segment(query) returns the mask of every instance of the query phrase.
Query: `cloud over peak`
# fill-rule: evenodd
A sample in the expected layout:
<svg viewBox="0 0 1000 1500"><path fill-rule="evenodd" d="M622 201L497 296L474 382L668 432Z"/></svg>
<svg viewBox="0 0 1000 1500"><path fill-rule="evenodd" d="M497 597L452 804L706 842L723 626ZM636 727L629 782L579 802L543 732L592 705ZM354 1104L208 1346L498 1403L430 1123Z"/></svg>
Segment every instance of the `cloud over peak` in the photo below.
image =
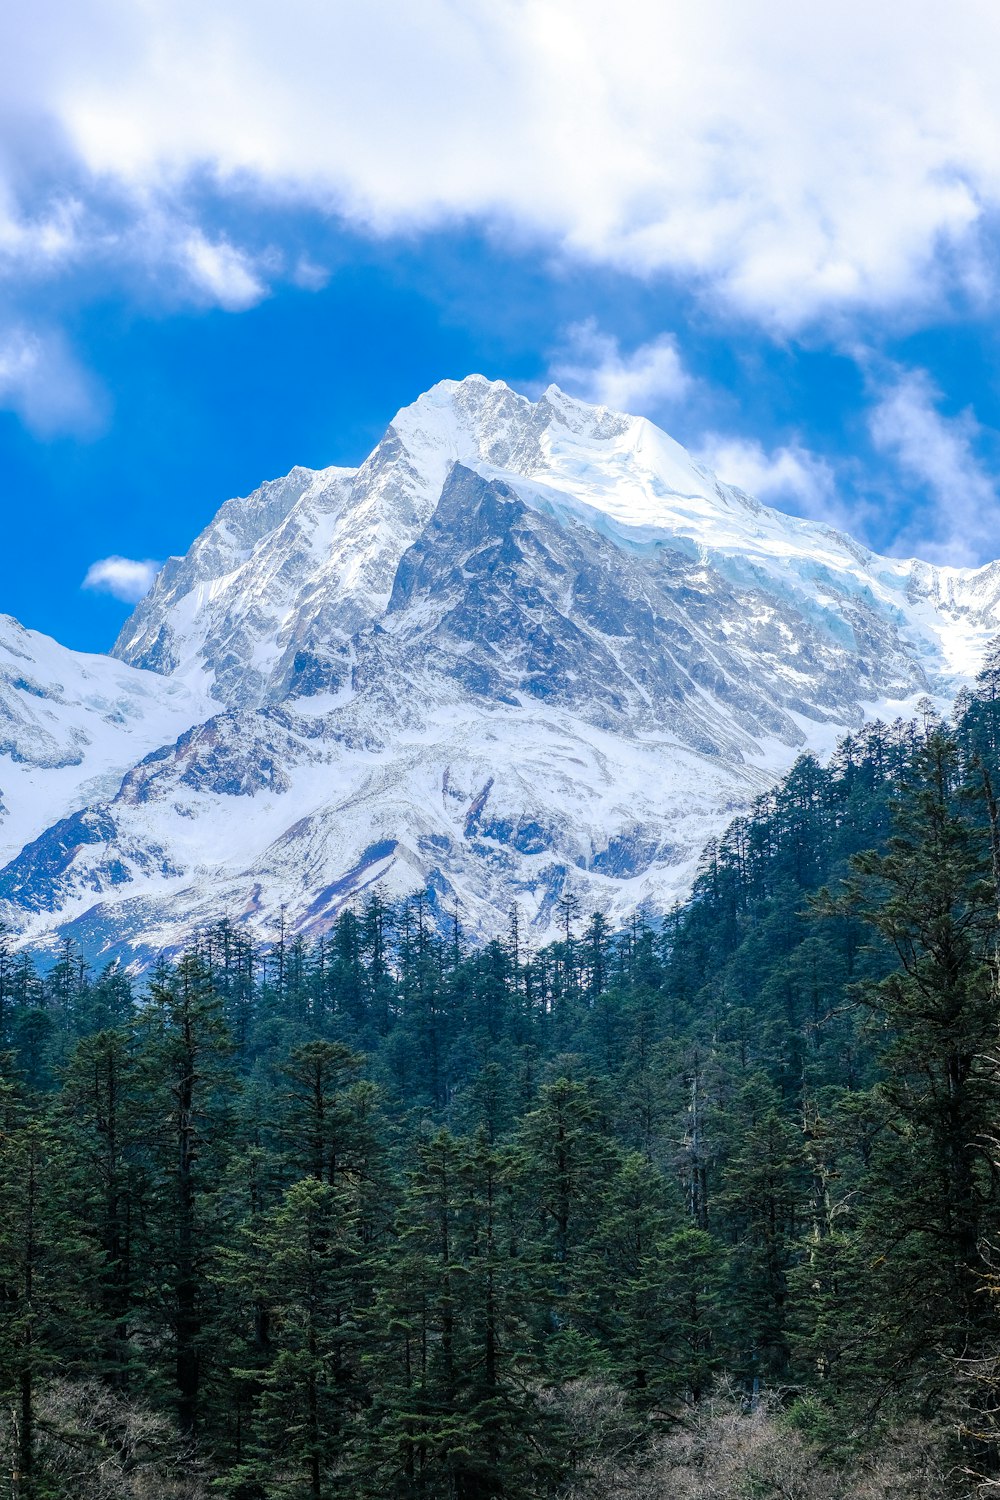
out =
<svg viewBox="0 0 1000 1500"><path fill-rule="evenodd" d="M566 331L565 346L549 367L553 378L589 401L634 414L646 415L666 405L675 405L686 397L693 382L685 368L674 335L665 333L625 353L616 338L600 330L594 318L570 326Z"/></svg>

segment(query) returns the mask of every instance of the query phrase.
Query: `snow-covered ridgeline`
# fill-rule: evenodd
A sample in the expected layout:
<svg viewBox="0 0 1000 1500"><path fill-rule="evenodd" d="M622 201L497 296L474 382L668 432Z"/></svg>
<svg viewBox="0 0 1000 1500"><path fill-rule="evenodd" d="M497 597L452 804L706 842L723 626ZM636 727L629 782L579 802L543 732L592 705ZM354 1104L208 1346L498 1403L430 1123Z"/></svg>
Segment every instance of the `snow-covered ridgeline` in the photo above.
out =
<svg viewBox="0 0 1000 1500"><path fill-rule="evenodd" d="M476 378L439 384L399 414L359 469L296 470L223 507L183 559L171 559L122 631L112 658L79 658L10 624L11 641L30 640L32 671L21 674L0 654L0 722L17 725L0 766L8 850L28 845L0 874L4 919L37 938L68 925L94 949L120 926L140 948L172 943L219 912L264 923L282 902L302 930L316 931L375 879L396 895L424 885L480 932L497 928L514 899L541 931L564 884L613 915L684 894L701 844L807 748L822 750L868 715L904 713L925 692L944 705L972 674L1000 618L1000 564L970 571L878 557L832 528L782 515L718 480L650 422L573 400L552 387L535 403L499 383Z"/></svg>

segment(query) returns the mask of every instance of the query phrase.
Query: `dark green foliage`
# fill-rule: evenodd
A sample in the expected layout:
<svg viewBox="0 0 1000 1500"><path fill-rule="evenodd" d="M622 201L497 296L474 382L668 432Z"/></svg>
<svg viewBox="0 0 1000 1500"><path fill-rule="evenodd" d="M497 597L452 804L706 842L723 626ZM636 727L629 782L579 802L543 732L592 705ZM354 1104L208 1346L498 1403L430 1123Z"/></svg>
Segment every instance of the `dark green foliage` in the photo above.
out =
<svg viewBox="0 0 1000 1500"><path fill-rule="evenodd" d="M361 1402L359 1314L365 1299L364 1249L351 1203L336 1187L311 1176L288 1187L280 1204L250 1234L244 1271L253 1306L267 1309L267 1360L237 1374L255 1383L255 1427L252 1458L236 1467L243 1480L259 1481L268 1495L308 1495L316 1498L335 1492L347 1424Z"/></svg>
<svg viewBox="0 0 1000 1500"><path fill-rule="evenodd" d="M56 1372L166 1413L230 1500L357 1495L363 1500L521 1500L557 1494L619 1444L639 1473L647 1441L685 1432L719 1380L730 1380L753 1412L765 1388L842 1464L892 1422L941 1416L969 1434L949 1460L954 1474L990 1471L1000 1328L990 1269L998 1237L1000 789L1000 657L994 652L954 724L874 724L843 741L828 768L808 757L706 850L691 901L655 929L637 917L623 933L561 901L557 942L530 952L515 916L507 937L473 949L425 896L390 909L375 894L310 946L283 924L266 952L229 921L136 987L117 966L93 973L68 944L45 973L0 941L0 1041L8 1048L0 1128L0 1384L15 1422L20 1495L54 1495L42 1470L60 1436L32 1424ZM580 1428L588 1399L618 1413L606 1431Z"/></svg>

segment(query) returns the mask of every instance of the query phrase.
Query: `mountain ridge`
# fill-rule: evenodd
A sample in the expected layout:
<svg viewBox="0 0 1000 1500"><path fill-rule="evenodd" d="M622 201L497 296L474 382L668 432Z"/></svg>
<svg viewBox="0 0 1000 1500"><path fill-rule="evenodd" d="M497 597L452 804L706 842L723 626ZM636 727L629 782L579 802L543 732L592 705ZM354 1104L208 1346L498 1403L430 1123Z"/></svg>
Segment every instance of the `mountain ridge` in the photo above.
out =
<svg viewBox="0 0 1000 1500"><path fill-rule="evenodd" d="M0 790L11 785L34 814L0 812L13 856L0 871L0 915L22 937L47 942L68 931L96 953L123 927L128 952L173 946L214 915L265 923L284 905L292 929L315 932L377 880L392 897L427 887L433 908L456 909L474 932L496 931L515 901L528 924L545 933L564 887L616 919L639 903L662 908L687 890L703 842L779 778L803 749L821 753L867 717L905 713L925 694L943 706L972 675L1000 617L1000 563L967 570L879 556L830 526L780 514L718 479L649 421L585 404L551 386L535 403L498 381L443 381L399 413L358 468L296 469L223 506L182 559L169 559L121 632L110 657L86 659L102 688L77 724L41 681L43 707L59 726L105 746L98 779L70 776L47 826L38 827L44 766L18 781L11 751L0 762ZM0 655L0 728L33 706Z"/></svg>

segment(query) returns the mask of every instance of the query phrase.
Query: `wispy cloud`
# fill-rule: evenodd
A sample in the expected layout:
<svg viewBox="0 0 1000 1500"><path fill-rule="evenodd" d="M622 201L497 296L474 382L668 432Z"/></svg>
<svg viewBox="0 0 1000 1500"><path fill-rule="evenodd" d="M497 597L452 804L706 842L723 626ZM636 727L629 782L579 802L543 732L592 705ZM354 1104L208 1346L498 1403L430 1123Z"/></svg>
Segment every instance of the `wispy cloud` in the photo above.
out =
<svg viewBox="0 0 1000 1500"><path fill-rule="evenodd" d="M588 400L634 414L645 415L684 400L693 381L685 368L674 335L664 334L625 353L616 338L600 330L595 319L589 319L567 328L564 347L550 364L550 373L556 382Z"/></svg>
<svg viewBox="0 0 1000 1500"><path fill-rule="evenodd" d="M879 509L865 492L859 493L855 486L858 475L858 464L836 464L797 441L777 445L769 449L757 441L710 433L701 438L697 456L725 482L738 487L774 508L831 526L876 549L886 541Z"/></svg>
<svg viewBox="0 0 1000 1500"><path fill-rule="evenodd" d="M835 473L829 461L797 443L779 446L769 451L759 442L711 434L702 439L698 456L723 480L772 505L789 507L802 515L836 525L844 525L849 514L838 498Z"/></svg>
<svg viewBox="0 0 1000 1500"><path fill-rule="evenodd" d="M267 287L257 274L250 257L225 239L211 240L200 232L194 232L184 239L180 247L180 260L196 288L205 294L211 302L231 311L240 311L256 305L267 295Z"/></svg>
<svg viewBox="0 0 1000 1500"><path fill-rule="evenodd" d="M159 569L159 563L149 560L136 560L113 555L91 563L81 587L99 592L107 593L124 602L135 603L147 593Z"/></svg>
<svg viewBox="0 0 1000 1500"><path fill-rule="evenodd" d="M15 411L35 435L44 438L65 434L87 437L96 435L102 428L106 413L106 399L93 377L84 370L61 335L52 331L38 332L21 326L0 332L0 408Z"/></svg>
<svg viewBox="0 0 1000 1500"><path fill-rule="evenodd" d="M55 193L50 201L23 211L7 186L0 179L0 273L36 277L58 271L74 258L80 247L80 227L87 214L83 204L66 192Z"/></svg>
<svg viewBox="0 0 1000 1500"><path fill-rule="evenodd" d="M870 412L869 425L873 444L896 463L904 476L922 487L928 503L917 508L908 525L904 541L922 556L955 564L973 564L1000 551L1000 500L996 483L976 451L984 433L971 409L949 417L940 410L942 396L926 371L896 369L880 389Z"/></svg>

